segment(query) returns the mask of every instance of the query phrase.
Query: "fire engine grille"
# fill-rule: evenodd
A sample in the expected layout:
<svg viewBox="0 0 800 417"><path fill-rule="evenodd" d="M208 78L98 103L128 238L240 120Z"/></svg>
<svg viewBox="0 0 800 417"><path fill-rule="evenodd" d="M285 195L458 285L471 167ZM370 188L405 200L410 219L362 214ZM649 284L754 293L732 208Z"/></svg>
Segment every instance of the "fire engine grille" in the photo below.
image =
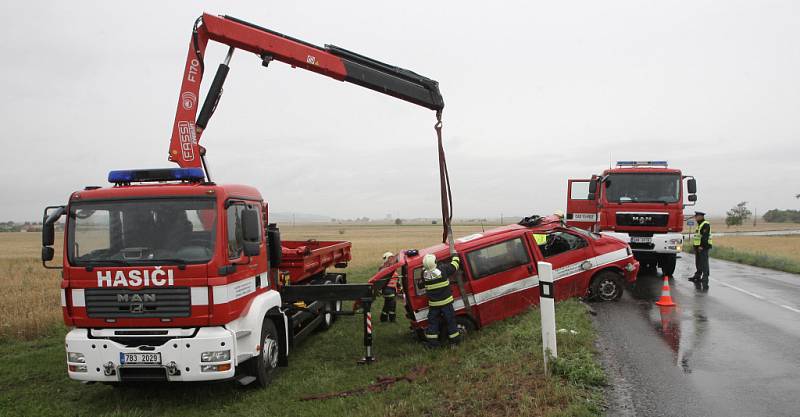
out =
<svg viewBox="0 0 800 417"><path fill-rule="evenodd" d="M667 226L669 218L668 214L638 213L616 213L616 222L618 226L653 226L662 227Z"/></svg>
<svg viewBox="0 0 800 417"><path fill-rule="evenodd" d="M191 313L191 296L189 287L172 287L168 288L148 288L137 291L125 289L105 288L85 289L85 296L87 315L91 318L161 318L188 317Z"/></svg>

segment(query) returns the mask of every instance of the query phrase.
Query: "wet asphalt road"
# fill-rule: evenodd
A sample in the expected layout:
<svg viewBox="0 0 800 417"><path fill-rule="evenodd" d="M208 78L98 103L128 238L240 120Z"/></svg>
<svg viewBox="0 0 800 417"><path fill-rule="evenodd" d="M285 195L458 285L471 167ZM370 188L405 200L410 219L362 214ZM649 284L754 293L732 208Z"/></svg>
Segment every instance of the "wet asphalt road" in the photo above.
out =
<svg viewBox="0 0 800 417"><path fill-rule="evenodd" d="M599 346L604 364L610 375L608 416L800 416L800 275L789 274L712 259L710 289L708 293L698 293L687 279L694 271L693 255L682 255L670 286L677 308L663 309L654 304L661 292L662 278L654 273L640 273L637 288L627 291L620 302L591 304L597 313L593 320L600 334Z"/></svg>

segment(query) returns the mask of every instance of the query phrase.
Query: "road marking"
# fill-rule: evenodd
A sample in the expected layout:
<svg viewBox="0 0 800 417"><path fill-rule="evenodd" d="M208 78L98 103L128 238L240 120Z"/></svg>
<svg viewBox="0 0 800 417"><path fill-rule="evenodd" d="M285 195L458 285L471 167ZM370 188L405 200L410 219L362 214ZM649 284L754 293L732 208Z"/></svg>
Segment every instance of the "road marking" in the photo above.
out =
<svg viewBox="0 0 800 417"><path fill-rule="evenodd" d="M786 305L779 305L782 307L791 311L798 313L800 313L800 309L797 309L793 307Z"/></svg>
<svg viewBox="0 0 800 417"><path fill-rule="evenodd" d="M738 287L729 284L722 281L716 280L711 280L719 283L722 285L738 291L751 296L758 299L765 300L765 298L764 297L754 293Z"/></svg>
<svg viewBox="0 0 800 417"><path fill-rule="evenodd" d="M709 279L712 281L719 283L719 284L735 290L751 296L758 299L766 301L774 305L776 305L796 313L800 314L800 309L795 308L791 306L783 304L780 304L772 300L768 300L764 297L760 295L743 289L732 285L722 281L714 279Z"/></svg>

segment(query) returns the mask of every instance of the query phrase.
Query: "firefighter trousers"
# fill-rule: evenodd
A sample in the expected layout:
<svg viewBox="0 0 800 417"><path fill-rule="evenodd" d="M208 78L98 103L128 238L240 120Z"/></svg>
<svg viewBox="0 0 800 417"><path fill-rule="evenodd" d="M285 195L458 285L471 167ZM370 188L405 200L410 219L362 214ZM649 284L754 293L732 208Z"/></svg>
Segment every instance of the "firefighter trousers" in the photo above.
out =
<svg viewBox="0 0 800 417"><path fill-rule="evenodd" d="M442 328L446 326L448 343L455 344L460 343L461 335L457 325L454 308L452 303L438 307L429 307L428 312L428 326L425 331L426 343L430 346L439 346L439 338Z"/></svg>
<svg viewBox="0 0 800 417"><path fill-rule="evenodd" d="M383 293L384 301L383 308L380 315L380 321L383 322L389 321L390 322L396 322L396 288L385 287L382 292Z"/></svg>

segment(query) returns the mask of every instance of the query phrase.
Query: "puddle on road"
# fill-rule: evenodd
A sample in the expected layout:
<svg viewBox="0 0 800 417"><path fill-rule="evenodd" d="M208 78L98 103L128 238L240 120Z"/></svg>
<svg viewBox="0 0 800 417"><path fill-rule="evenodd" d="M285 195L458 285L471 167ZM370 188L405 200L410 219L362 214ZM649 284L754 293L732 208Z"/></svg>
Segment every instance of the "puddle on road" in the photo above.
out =
<svg viewBox="0 0 800 417"><path fill-rule="evenodd" d="M663 282L663 277L655 275L640 275L636 287L632 292L632 296L639 301L640 310L644 319L648 320L656 334L666 343L672 353L675 366L680 367L684 373L692 373L691 359L692 354L707 331L709 324L705 311L705 301L706 297L703 293L691 300L677 300L675 292L671 291L672 297L676 299L678 306L670 307L656 306L655 302L660 298ZM671 287L674 285L671 279Z"/></svg>

